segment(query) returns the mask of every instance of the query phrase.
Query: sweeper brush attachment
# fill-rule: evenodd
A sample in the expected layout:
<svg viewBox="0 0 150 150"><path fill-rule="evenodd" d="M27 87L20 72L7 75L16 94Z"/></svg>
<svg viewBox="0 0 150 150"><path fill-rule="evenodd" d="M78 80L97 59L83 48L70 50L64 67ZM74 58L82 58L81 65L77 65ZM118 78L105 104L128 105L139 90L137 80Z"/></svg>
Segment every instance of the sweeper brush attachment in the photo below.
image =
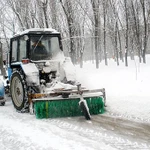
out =
<svg viewBox="0 0 150 150"><path fill-rule="evenodd" d="M91 119L91 115L101 114L104 113L105 109L104 108L104 95L96 93L89 93L91 92L80 95L82 94L69 95L68 98L63 98L59 96L57 97L48 98L38 99L33 99L34 104L34 108L36 116L36 118L42 119L43 118L50 118L63 117L67 117L80 116L84 115L87 120ZM72 92L71 91L64 91L66 94L70 93ZM63 93L63 91L59 91L56 92L59 93ZM72 91L73 93L75 93L76 92Z"/></svg>

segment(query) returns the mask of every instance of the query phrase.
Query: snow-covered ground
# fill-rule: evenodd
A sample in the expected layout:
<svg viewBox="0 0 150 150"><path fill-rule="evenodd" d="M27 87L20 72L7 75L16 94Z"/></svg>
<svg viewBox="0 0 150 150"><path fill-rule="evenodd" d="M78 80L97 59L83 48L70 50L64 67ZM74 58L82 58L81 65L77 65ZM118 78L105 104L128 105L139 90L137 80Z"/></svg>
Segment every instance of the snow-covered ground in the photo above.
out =
<svg viewBox="0 0 150 150"><path fill-rule="evenodd" d="M115 60L109 60L109 65L105 66L103 61L100 65L99 69L95 69L95 65L90 62L85 62L83 70L76 65L77 78L82 84L90 89L105 88L106 90L107 101L106 114L93 116L91 121L86 121L83 116L77 117L67 118L45 119L40 120L36 119L34 115L26 114L22 114L15 111L15 110L9 97L7 101L6 105L0 108L0 150L71 150L118 150L150 150L149 140L150 141L149 133L150 129L150 93L149 89L150 77L150 56L147 56L147 64L139 64L137 60L133 61L129 60L129 67L125 67L123 62L118 67L114 61ZM143 135L143 137L139 136Z"/></svg>
<svg viewBox="0 0 150 150"><path fill-rule="evenodd" d="M85 64L83 69L78 69L80 73L78 77L81 82L87 87L92 89L94 88L98 88L103 87L106 89L107 99L107 109L109 114L116 115L119 117L123 117L127 119L130 119L138 121L142 121L150 123L150 108L147 106L150 106L150 90L149 86L150 80L150 55L148 55L147 58L147 62L146 64L140 63L142 64L139 63L137 57L136 59L131 61L129 58L129 67L125 67L125 64L121 62L119 66L117 66L116 62L113 61L115 60L110 60L108 66L105 66L103 61L100 65L99 69L92 69L96 66L88 62Z"/></svg>

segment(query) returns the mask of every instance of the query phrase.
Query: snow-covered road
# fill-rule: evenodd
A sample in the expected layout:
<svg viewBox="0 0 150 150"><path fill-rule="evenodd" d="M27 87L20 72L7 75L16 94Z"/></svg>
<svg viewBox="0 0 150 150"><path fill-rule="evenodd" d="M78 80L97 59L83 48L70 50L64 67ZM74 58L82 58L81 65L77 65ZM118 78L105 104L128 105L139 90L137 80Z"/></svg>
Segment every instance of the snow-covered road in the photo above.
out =
<svg viewBox="0 0 150 150"><path fill-rule="evenodd" d="M15 111L12 105L10 100L8 100L6 106L1 107L0 116L0 149L3 150L48 150L58 149L70 150L74 149L79 150L79 149L86 150L111 150L115 149L130 150L136 149L137 150L150 150L150 143L149 145L150 138L150 125L148 124L138 122L134 122L122 119L112 116L106 114L93 116L91 121L87 121L82 117L63 118L51 119L44 119L40 120L36 119L34 115L26 114L22 114Z"/></svg>
<svg viewBox="0 0 150 150"><path fill-rule="evenodd" d="M105 86L107 98L106 114L93 116L91 121L86 121L83 116L78 117L66 118L44 119L40 120L35 118L35 116L27 113L22 114L15 111L15 110L9 97L7 101L6 105L2 107L0 105L0 150L81 150L79 149L86 150L150 150L150 96L149 92L150 74L150 55L147 60L147 64L135 65L134 61L129 62L129 67L124 67L124 64L117 66L113 62L107 67L102 64L100 65L100 69L95 69L94 66L89 63L85 64L83 69L76 67L79 74L77 78L81 81L83 85L91 88L101 88Z"/></svg>

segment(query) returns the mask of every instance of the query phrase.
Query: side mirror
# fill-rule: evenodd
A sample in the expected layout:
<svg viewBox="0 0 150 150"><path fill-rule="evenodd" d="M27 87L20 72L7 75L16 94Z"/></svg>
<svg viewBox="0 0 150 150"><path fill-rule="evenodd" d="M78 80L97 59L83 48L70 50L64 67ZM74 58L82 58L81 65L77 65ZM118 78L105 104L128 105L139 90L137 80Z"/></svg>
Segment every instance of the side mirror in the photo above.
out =
<svg viewBox="0 0 150 150"><path fill-rule="evenodd" d="M24 35L24 39L26 42L29 38L28 35Z"/></svg>

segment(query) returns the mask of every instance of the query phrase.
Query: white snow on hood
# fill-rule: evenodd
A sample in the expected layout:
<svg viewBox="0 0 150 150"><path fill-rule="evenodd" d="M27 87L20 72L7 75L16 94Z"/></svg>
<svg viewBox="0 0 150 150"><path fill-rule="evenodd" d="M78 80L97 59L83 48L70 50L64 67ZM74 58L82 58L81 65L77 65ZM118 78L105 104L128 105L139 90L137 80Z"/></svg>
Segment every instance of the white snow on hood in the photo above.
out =
<svg viewBox="0 0 150 150"><path fill-rule="evenodd" d="M33 85L33 84L37 86L38 84L39 86L39 71L35 64L33 63L30 63L26 64L22 64L22 67L26 75L27 82L32 85Z"/></svg>

